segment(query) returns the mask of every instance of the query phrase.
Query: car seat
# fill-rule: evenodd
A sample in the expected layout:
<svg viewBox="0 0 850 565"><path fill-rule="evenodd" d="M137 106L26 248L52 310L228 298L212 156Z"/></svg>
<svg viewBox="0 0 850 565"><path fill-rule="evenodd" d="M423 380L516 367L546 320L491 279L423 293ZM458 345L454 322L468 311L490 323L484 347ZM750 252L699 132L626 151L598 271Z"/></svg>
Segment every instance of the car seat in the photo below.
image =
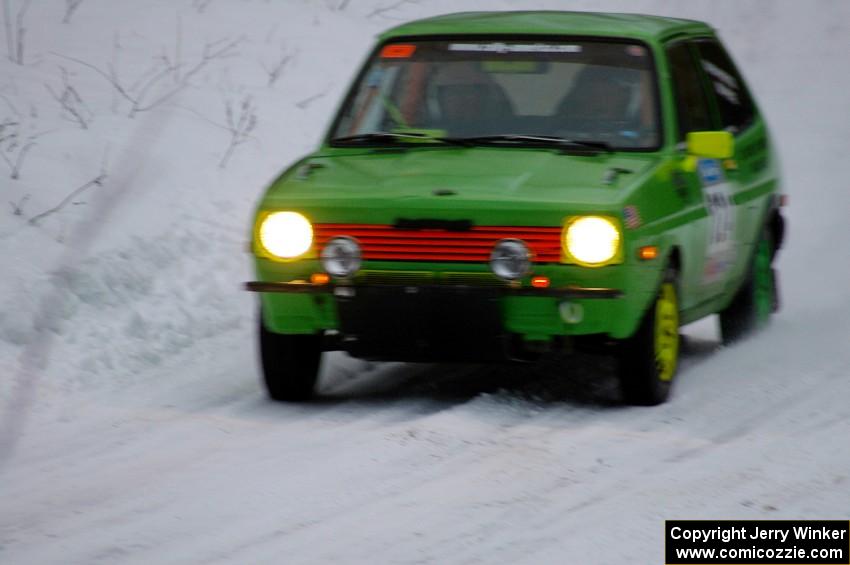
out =
<svg viewBox="0 0 850 565"><path fill-rule="evenodd" d="M460 137L512 133L514 111L509 99L503 88L489 75L481 70L475 62L466 62L447 63L439 69L429 85L429 111L436 126L446 130L448 135Z"/></svg>

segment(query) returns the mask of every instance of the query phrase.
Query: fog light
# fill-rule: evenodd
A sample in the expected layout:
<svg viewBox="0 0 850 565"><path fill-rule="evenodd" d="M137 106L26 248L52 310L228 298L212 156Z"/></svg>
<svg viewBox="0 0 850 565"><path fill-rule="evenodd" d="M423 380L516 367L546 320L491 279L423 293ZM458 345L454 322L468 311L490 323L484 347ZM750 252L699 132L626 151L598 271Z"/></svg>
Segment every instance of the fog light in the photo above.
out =
<svg viewBox="0 0 850 565"><path fill-rule="evenodd" d="M354 239L347 237L336 237L327 243L321 253L321 259L324 269L330 274L337 277L348 277L358 271L361 265L362 255L360 246Z"/></svg>
<svg viewBox="0 0 850 565"><path fill-rule="evenodd" d="M517 280L528 274L531 264L531 255L529 250L525 243L516 239L503 239L498 242L491 253L490 264L492 270L498 277L509 280Z"/></svg>

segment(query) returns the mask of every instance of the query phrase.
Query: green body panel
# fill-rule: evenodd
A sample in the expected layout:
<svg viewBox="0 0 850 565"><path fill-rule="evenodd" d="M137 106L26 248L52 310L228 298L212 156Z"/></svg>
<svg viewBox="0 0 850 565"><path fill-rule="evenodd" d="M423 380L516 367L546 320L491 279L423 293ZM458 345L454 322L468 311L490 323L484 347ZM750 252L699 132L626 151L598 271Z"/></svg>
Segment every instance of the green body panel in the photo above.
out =
<svg viewBox="0 0 850 565"><path fill-rule="evenodd" d="M420 217L473 220L477 225L559 226L567 214L608 211L619 216L626 174L617 184L607 185L602 181L607 170L617 167L630 170L629 177L644 176L658 161L657 156L636 153L613 155L580 156L559 154L550 150L518 148L436 146L397 151L337 149L326 148L308 159L306 165L314 167L306 178L295 171L285 175L271 186L263 203L263 209L287 209L300 212L313 222L390 224L401 215L407 214ZM436 189L450 189L457 194L450 196L434 195Z"/></svg>
<svg viewBox="0 0 850 565"><path fill-rule="evenodd" d="M712 221L697 173L687 171L685 149L676 142L676 110L663 45L672 38L714 36L710 27L700 22L637 15L545 12L460 13L404 24L380 35L381 42L397 37L438 35L525 34L621 37L643 40L655 54L664 140L659 151L571 154L543 148L423 145L398 148L334 148L326 144L293 165L270 185L256 212L287 210L299 212L315 223L391 224L399 218L462 219L483 226L562 226L568 216L599 213L619 218L623 229L623 264L594 268L565 264L534 265L533 274L549 276L553 287L572 285L621 289L622 298L576 300L585 310L582 322L570 324L560 317L558 299L542 297L506 297L501 300L504 329L534 340L558 336L601 334L620 339L631 337L658 290L664 269L675 256L680 272L679 290L680 318L684 324L726 307L742 282L758 236L772 208L778 188L778 172L766 127L760 117L736 138L733 164L724 171L735 210L735 260L723 278L710 284L704 283L706 242ZM262 293L262 304L266 326L273 332L295 334L337 329L336 300L330 292L313 294ZM265 282L307 280L312 273L323 272L314 249L297 261L279 261L256 257L257 279ZM362 270L433 273L490 272L488 264L365 261ZM638 248L647 245L659 246L659 258L648 261L638 260ZM638 211L639 226L628 227L623 216L626 206ZM438 189L450 189L454 195L435 195ZM613 168L626 171L610 179Z"/></svg>

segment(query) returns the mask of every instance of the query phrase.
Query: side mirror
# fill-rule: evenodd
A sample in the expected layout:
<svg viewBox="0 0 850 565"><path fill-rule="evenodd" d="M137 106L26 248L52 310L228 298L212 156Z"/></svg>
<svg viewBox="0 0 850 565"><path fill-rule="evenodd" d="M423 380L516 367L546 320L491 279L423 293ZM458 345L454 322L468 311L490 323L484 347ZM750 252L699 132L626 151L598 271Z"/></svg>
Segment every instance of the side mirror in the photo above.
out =
<svg viewBox="0 0 850 565"><path fill-rule="evenodd" d="M724 131L701 131L699 132L691 132L687 134L686 142L687 152L690 156L715 159L727 159L732 158L734 151L734 137L730 132Z"/></svg>

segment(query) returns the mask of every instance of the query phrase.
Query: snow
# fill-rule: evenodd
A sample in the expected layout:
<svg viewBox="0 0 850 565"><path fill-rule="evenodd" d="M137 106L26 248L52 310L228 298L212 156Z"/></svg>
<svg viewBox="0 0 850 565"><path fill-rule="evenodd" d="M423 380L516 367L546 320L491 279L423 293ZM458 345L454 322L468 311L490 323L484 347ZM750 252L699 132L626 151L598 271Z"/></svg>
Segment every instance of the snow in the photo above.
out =
<svg viewBox="0 0 850 565"><path fill-rule="evenodd" d="M534 8L630 11L704 19L718 28L756 93L782 154L789 204L789 245L780 256L784 309L765 332L735 347L720 348L713 319L688 327L684 363L671 403L648 409L618 405L610 364L595 358L556 359L534 368L457 365L371 364L333 354L323 370L324 400L306 406L270 404L259 387L253 340L255 299L238 288L252 274L245 248L253 206L268 180L316 143L352 74L379 30L418 17L461 10L529 8L529 2L232 0L130 2L85 0L65 25L63 3L33 2L27 14L25 65L0 60L0 123L10 118L36 139L15 181L0 162L0 194L22 210L0 212L0 375L0 563L463 563L662 562L663 520L681 518L847 518L850 412L850 304L848 255L850 194L844 146L850 134L850 82L845 55L850 47L850 4L838 1L790 2L537 1ZM232 56L209 61L177 95L134 117L105 78L78 60L107 70L110 61L127 85L145 74L163 53L195 65L208 41L240 40ZM247 96L257 105L257 125L223 170L218 165L227 148L225 100L240 104ZM94 117L86 130L64 117L44 84L62 89L60 65ZM53 207L104 170L107 178L34 226L27 220ZM267 71L286 53L293 56L271 87Z"/></svg>

